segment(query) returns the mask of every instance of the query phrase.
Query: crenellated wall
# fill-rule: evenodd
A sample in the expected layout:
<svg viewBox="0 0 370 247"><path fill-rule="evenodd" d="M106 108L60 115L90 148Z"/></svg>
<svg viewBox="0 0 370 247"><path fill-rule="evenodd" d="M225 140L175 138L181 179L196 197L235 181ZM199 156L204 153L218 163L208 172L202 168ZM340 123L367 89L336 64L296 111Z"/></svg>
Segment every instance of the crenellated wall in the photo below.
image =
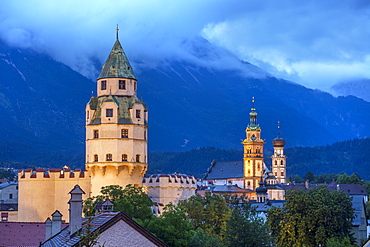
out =
<svg viewBox="0 0 370 247"><path fill-rule="evenodd" d="M153 201L163 205L164 206L171 202L175 205L180 201L188 198L195 194L197 187L196 179L194 176L190 176L183 174L156 174L152 175L148 175L143 178L143 187L147 189L148 194L152 199Z"/></svg>
<svg viewBox="0 0 370 247"><path fill-rule="evenodd" d="M91 182L88 172L77 169L73 171L69 169L51 169L47 170L43 169L38 169L34 170L30 169L19 171L18 178L19 185L18 204L18 221L27 222L44 222L55 210L59 210L62 214L64 220L68 221L69 214L68 211L68 202L70 198L68 194L71 189L77 184L86 192L82 199L88 198L90 194Z"/></svg>

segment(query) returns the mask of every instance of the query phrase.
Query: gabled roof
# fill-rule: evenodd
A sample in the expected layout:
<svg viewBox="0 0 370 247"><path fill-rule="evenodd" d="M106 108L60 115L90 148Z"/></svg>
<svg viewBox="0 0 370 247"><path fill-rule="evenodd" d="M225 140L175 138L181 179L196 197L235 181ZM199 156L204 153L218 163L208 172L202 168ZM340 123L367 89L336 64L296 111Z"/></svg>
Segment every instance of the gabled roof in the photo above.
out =
<svg viewBox="0 0 370 247"><path fill-rule="evenodd" d="M133 70L125 53L118 39L118 37L110 53L108 58L103 66L101 71L98 77L98 79L105 78L125 78L136 79Z"/></svg>
<svg viewBox="0 0 370 247"><path fill-rule="evenodd" d="M41 245L45 247L68 246L78 246L80 239L79 233L90 224L92 232L98 231L100 235L113 226L118 222L123 221L130 227L136 231L140 235L157 246L168 246L157 238L147 230L141 226L124 213L120 212L104 212L104 213L91 217L91 220L88 224L88 220L86 217L83 221L82 228L71 236L69 234L69 227L65 227L61 232L54 236L49 239ZM127 246L127 244L120 242L119 244L118 241L116 246ZM126 231L126 229L122 227L121 231Z"/></svg>
<svg viewBox="0 0 370 247"><path fill-rule="evenodd" d="M240 161L234 161L218 162L214 161L211 166L208 170L206 175L205 175L204 179L211 179L209 180L215 179L240 178L244 176L243 167L243 160L238 160Z"/></svg>

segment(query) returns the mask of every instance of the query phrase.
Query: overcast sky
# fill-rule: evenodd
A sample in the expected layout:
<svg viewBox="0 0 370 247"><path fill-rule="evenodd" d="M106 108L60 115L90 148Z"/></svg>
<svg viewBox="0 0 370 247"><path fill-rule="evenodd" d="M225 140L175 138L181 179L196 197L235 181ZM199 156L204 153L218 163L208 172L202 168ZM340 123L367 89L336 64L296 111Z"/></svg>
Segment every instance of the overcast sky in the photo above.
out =
<svg viewBox="0 0 370 247"><path fill-rule="evenodd" d="M114 42L115 34L115 24L119 24L121 42L130 60L142 60L155 62L167 58L189 58L182 43L186 40L201 36L207 39L213 44L231 51L239 58L259 66L275 76L293 80L308 87L326 90L336 82L356 78L370 78L370 1L366 0L223 0L108 0L95 1L89 0L65 0L61 1L41 0L1 0L0 5L0 37L15 46L29 47L48 52L56 59L93 78L95 72L92 65L93 57L103 63Z"/></svg>

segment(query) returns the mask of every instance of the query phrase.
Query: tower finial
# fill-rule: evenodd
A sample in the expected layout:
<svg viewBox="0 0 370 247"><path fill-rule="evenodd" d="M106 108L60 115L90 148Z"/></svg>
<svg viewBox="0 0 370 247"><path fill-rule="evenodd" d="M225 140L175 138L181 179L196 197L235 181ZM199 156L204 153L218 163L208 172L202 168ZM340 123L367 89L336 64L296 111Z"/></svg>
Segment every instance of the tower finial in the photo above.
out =
<svg viewBox="0 0 370 247"><path fill-rule="evenodd" d="M278 121L278 138L280 138L280 121Z"/></svg>
<svg viewBox="0 0 370 247"><path fill-rule="evenodd" d="M118 32L119 30L118 25L117 23L116 34L116 40L118 40Z"/></svg>
<svg viewBox="0 0 370 247"><path fill-rule="evenodd" d="M252 98L252 110L256 109L255 108L254 105L254 95Z"/></svg>

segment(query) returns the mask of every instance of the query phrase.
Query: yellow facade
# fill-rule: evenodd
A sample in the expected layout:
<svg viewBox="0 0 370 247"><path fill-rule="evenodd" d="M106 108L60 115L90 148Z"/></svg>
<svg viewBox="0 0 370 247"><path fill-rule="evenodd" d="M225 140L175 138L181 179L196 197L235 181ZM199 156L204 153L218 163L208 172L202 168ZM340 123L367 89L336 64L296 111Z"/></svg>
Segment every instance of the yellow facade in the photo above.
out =
<svg viewBox="0 0 370 247"><path fill-rule="evenodd" d="M64 219L67 221L69 216L68 209L68 202L70 198L68 194L71 189L77 184L86 192L84 199L88 198L91 186L88 172L83 173L79 170L72 171L68 169L49 169L51 170L38 169L35 171L28 169L18 174L19 190L18 195L19 199L18 204L18 221L25 222L44 222L57 208L62 214Z"/></svg>

